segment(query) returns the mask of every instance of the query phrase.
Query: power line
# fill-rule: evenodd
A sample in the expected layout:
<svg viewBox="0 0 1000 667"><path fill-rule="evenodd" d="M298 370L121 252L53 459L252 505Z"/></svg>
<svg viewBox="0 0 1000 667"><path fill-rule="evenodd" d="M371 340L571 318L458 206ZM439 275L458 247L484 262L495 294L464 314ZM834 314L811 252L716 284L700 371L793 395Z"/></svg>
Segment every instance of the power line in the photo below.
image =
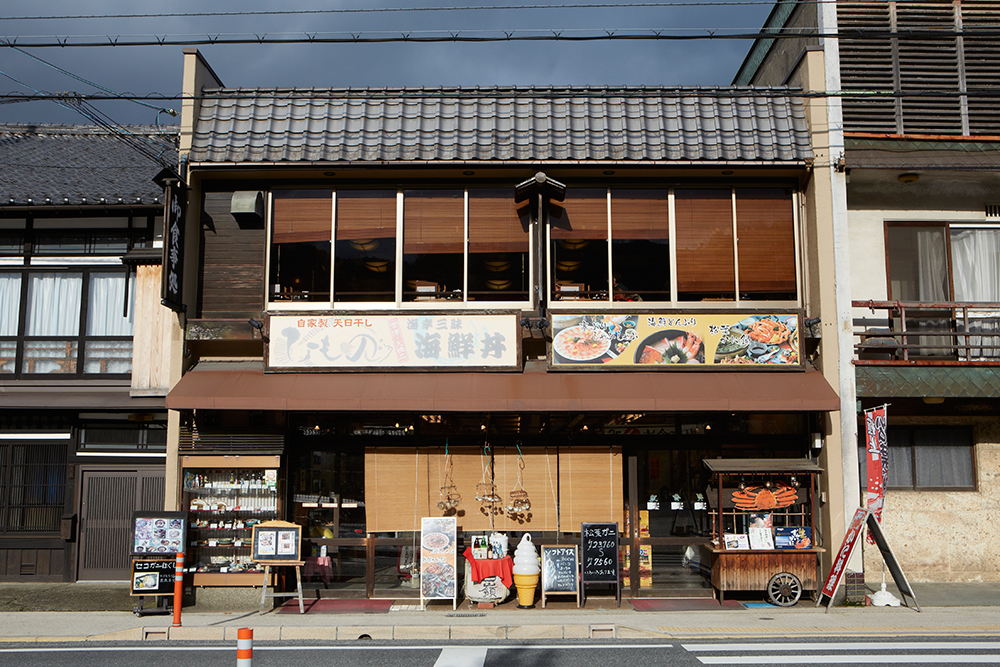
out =
<svg viewBox="0 0 1000 667"><path fill-rule="evenodd" d="M75 36L31 36L35 41L25 41L19 37L0 37L0 44L25 48L74 47L196 46L250 44L348 44L371 43L469 43L547 41L578 42L603 41L683 41L705 40L812 39L842 38L854 40L885 40L889 39L931 41L960 37L981 38L1000 37L1000 28L965 28L960 30L920 29L893 30L878 28L850 29L826 32L815 29L776 32L768 29L746 32L731 32L708 28L690 28L691 34L666 33L664 28L624 28L620 29L563 29L380 31L293 33L225 33L172 36L168 35L104 36L87 35ZM92 41L70 41L75 39Z"/></svg>
<svg viewBox="0 0 1000 667"><path fill-rule="evenodd" d="M717 2L693 0L689 1L646 3L579 3L560 5L546 4L437 7L405 7L320 9L300 10L223 11L182 13L107 14L101 15L23 16L5 17L1 20L68 20L91 19L131 19L209 17L272 16L340 14L408 13L420 12L469 11L586 9L608 9L657 8L727 6L769 6L785 4L797 4L798 0L728 0L721 0ZM834 3L838 0L806 0L812 4Z"/></svg>

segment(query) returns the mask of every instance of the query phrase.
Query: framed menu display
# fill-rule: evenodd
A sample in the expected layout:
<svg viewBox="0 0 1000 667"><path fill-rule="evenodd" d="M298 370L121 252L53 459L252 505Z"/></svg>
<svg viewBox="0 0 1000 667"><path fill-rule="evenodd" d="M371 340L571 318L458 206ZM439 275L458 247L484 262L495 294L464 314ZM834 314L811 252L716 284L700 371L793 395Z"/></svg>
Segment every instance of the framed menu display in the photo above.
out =
<svg viewBox="0 0 1000 667"><path fill-rule="evenodd" d="M171 559L142 559L136 558L132 560L131 577L131 587L130 596L165 596L174 594L176 570L176 562Z"/></svg>
<svg viewBox="0 0 1000 667"><path fill-rule="evenodd" d="M421 588L421 607L426 609L426 601L432 599L452 599L453 609L457 609L457 588L456 571L457 549L457 519L453 517L423 517L421 526L420 584Z"/></svg>
<svg viewBox="0 0 1000 667"><path fill-rule="evenodd" d="M133 534L131 548L132 554L139 555L170 556L184 551L186 540L187 512L151 512L135 511L133 515Z"/></svg>
<svg viewBox="0 0 1000 667"><path fill-rule="evenodd" d="M268 521L253 526L252 539L252 560L258 562L296 562L301 561L301 525L283 521Z"/></svg>

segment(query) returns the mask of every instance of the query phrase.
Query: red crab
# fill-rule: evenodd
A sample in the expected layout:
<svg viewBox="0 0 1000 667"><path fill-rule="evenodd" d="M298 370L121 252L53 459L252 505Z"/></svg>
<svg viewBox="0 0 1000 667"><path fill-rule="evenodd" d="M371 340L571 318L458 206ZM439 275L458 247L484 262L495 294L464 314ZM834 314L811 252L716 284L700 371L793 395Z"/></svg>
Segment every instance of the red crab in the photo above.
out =
<svg viewBox="0 0 1000 667"><path fill-rule="evenodd" d="M749 486L744 489L733 492L732 499L737 508L745 511L758 510L780 509L791 506L798 500L796 489L782 482L778 482L771 489L764 486Z"/></svg>

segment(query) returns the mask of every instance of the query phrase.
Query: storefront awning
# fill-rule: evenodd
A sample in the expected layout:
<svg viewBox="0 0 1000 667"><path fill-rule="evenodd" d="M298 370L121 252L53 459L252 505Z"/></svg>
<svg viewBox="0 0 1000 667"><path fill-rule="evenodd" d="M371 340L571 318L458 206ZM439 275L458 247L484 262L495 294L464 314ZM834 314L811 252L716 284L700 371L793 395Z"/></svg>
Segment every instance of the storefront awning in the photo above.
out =
<svg viewBox="0 0 1000 667"><path fill-rule="evenodd" d="M543 411L699 412L704 411L756 412L767 411L837 411L841 405L836 393L820 372L626 372L556 373L532 364L522 373L423 372L417 373L264 373L257 363L206 363L188 372L167 396L167 408L175 409L322 411L512 412Z"/></svg>

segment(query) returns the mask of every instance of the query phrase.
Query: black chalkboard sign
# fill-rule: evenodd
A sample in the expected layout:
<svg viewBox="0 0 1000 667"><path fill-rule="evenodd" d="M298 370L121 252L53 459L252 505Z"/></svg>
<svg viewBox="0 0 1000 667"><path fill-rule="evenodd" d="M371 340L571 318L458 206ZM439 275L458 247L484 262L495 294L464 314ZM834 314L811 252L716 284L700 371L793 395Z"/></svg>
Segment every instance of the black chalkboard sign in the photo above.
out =
<svg viewBox="0 0 1000 667"><path fill-rule="evenodd" d="M586 601L586 584L610 584L617 588L617 600L620 607L619 534L618 523L581 523L581 547L582 561L581 574L582 600Z"/></svg>
<svg viewBox="0 0 1000 667"><path fill-rule="evenodd" d="M578 578L578 549L577 545L563 546L546 546L542 545L541 550L542 569L541 573L542 595L542 607L545 608L547 594L568 594L577 596L578 608L580 604Z"/></svg>
<svg viewBox="0 0 1000 667"><path fill-rule="evenodd" d="M176 559L133 559L131 575L131 596L139 596L173 595L175 586Z"/></svg>

